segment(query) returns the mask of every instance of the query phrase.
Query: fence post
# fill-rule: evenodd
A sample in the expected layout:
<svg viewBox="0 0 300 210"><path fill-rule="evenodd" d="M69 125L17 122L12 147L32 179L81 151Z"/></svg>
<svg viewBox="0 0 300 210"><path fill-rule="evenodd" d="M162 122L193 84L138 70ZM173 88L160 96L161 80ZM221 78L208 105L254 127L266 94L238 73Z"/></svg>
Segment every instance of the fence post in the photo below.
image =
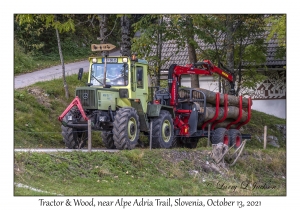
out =
<svg viewBox="0 0 300 210"><path fill-rule="evenodd" d="M267 126L264 126L264 147L262 148L266 149L267 139Z"/></svg>
<svg viewBox="0 0 300 210"><path fill-rule="evenodd" d="M89 118L88 123L88 151L91 152L91 146L92 148L91 141L91 121Z"/></svg>
<svg viewBox="0 0 300 210"><path fill-rule="evenodd" d="M152 148L152 121L150 121L150 138L149 136L150 140L150 151Z"/></svg>
<svg viewBox="0 0 300 210"><path fill-rule="evenodd" d="M210 145L210 135L211 125L209 122L208 127L208 134L207 147L211 146Z"/></svg>

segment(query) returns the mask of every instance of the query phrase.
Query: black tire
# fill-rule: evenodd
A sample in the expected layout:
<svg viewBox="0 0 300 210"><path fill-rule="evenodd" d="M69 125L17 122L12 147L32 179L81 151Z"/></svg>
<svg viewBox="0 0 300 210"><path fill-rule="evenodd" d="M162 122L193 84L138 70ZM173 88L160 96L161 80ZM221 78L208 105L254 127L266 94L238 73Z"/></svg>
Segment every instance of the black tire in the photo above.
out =
<svg viewBox="0 0 300 210"><path fill-rule="evenodd" d="M229 129L228 133L229 137L230 141L229 139L230 145L228 146L232 147L231 146L235 145L234 147L236 150L239 146L240 148L240 146L242 142L242 136L239 130L235 129Z"/></svg>
<svg viewBox="0 0 300 210"><path fill-rule="evenodd" d="M222 142L227 145L229 146L229 139L228 130L224 128L217 128L216 131L215 129L211 138L211 143L213 144L217 144L221 142Z"/></svg>
<svg viewBox="0 0 300 210"><path fill-rule="evenodd" d="M102 131L101 134L102 141L106 148L109 149L114 149L117 147L114 144L113 136L112 132Z"/></svg>
<svg viewBox="0 0 300 210"><path fill-rule="evenodd" d="M173 147L171 146L176 146L177 142L173 142L177 140L174 137L174 129L173 120L171 115L168 111L164 110L161 110L159 116L153 119L152 120L152 136L153 134L152 141L152 147L155 148L163 148L168 149Z"/></svg>
<svg viewBox="0 0 300 210"><path fill-rule="evenodd" d="M79 149L83 148L86 144L88 138L88 134L87 131L83 131L73 128L66 127L62 125L61 128L62 128L62 132L63 140L65 144L66 147L70 149Z"/></svg>
<svg viewBox="0 0 300 210"><path fill-rule="evenodd" d="M126 149L133 149L136 145L138 142L140 130L140 127L139 118L135 109L133 108L122 108L117 111L114 122L113 123L113 131L112 129L113 135L114 145L115 145L117 149L121 150Z"/></svg>
<svg viewBox="0 0 300 210"><path fill-rule="evenodd" d="M64 142L66 147L70 149L79 149L83 148L86 144L88 139L88 134L87 129L85 130L78 129L74 128L66 127L62 125L61 127L62 131L63 141ZM83 121L81 114L78 114L78 110L75 108L74 108L70 110L63 119L63 121L68 122L68 116L72 115L73 119L76 118L77 118L77 120Z"/></svg>

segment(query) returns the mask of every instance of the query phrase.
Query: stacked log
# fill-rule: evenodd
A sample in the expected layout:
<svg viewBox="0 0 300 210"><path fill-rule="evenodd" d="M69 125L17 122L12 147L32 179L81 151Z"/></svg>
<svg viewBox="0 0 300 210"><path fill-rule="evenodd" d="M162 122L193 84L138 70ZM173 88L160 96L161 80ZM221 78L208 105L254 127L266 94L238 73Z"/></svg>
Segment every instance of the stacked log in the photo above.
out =
<svg viewBox="0 0 300 210"><path fill-rule="evenodd" d="M231 106L227 107L227 114L226 119L237 119L239 115L239 108L234 106ZM216 107L208 107L207 106L206 111L204 118L204 122L205 121L212 119L215 115L216 111ZM219 107L219 110L218 115L216 120L221 120L225 113L224 107ZM248 113L243 110L242 111L242 116L240 121L242 122L246 121L248 117Z"/></svg>
<svg viewBox="0 0 300 210"><path fill-rule="evenodd" d="M222 122L216 125L215 128L221 127L225 127L232 122L238 119L240 110L239 105L239 101L240 101L239 97L231 95L228 95L227 106L227 112L226 119ZM206 97L206 103L207 103L205 115L203 116L198 116L204 118L204 122L214 118L216 111L216 97L217 93L215 92L200 88L195 88L195 90L199 90L199 91L203 92ZM248 99L246 98L242 98L242 116L239 122L245 122L248 118L248 112L246 111L248 107ZM224 94L220 94L219 111L216 120L218 120L222 119L225 113L224 100ZM179 97L182 98L189 98L189 92L187 91L181 91L180 89L179 93ZM199 92L195 91L192 92L193 99L198 99L203 98ZM197 102L193 103L195 104L200 113L203 112L203 104L201 107L201 103ZM235 128L237 126L232 124L231 128ZM198 124L198 128L202 127ZM251 105L252 107L252 102Z"/></svg>
<svg viewBox="0 0 300 210"><path fill-rule="evenodd" d="M206 99L207 103L215 104L216 100L216 97L217 93L215 92L200 88L194 88L197 90L201 91L206 95ZM228 106L239 106L239 97L231 95L228 95ZM248 99L246 98L242 98L242 106L243 108L247 108L248 106ZM224 106L224 94L220 94L220 106ZM196 93L195 91L194 93ZM251 105L252 107L252 104Z"/></svg>

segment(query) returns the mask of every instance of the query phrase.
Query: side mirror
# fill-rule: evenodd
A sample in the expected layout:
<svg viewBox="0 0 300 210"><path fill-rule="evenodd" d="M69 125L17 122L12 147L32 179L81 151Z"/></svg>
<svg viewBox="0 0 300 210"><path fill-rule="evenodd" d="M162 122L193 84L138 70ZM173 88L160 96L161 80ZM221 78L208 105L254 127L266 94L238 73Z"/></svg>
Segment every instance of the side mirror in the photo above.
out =
<svg viewBox="0 0 300 210"><path fill-rule="evenodd" d="M78 74L78 80L81 80L82 78L83 72L83 68L80 68Z"/></svg>

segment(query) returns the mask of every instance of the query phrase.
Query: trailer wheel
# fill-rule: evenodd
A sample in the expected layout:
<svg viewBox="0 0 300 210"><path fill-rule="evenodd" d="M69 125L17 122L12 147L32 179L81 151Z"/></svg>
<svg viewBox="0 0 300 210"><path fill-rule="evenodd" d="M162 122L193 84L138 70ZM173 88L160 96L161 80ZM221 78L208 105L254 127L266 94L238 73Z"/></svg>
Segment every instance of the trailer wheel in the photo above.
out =
<svg viewBox="0 0 300 210"><path fill-rule="evenodd" d="M107 149L114 149L117 147L114 145L113 134L111 132L103 131L102 130L101 135L102 141Z"/></svg>
<svg viewBox="0 0 300 210"><path fill-rule="evenodd" d="M229 137L230 141L229 139L230 145L228 146L232 147L230 146L235 145L234 147L236 150L239 146L240 148L240 146L242 142L242 136L239 130L235 129L229 129L228 133L229 135Z"/></svg>
<svg viewBox="0 0 300 210"><path fill-rule="evenodd" d="M222 142L227 145L229 146L228 130L224 128L217 128L214 132L211 139L211 143L213 144L217 144L221 142Z"/></svg>
<svg viewBox="0 0 300 210"><path fill-rule="evenodd" d="M62 128L62 132L63 140L67 148L72 149L79 149L83 148L86 144L88 137L87 131L84 131L73 128L66 127L62 125L61 128Z"/></svg>
<svg viewBox="0 0 300 210"><path fill-rule="evenodd" d="M173 120L170 113L169 112L165 110L161 110L159 116L153 119L152 120L153 124L152 131L153 136L152 139L152 144L153 148L165 148L167 149L172 147L173 146L175 147L177 143L175 138L174 137L174 129Z"/></svg>
<svg viewBox="0 0 300 210"><path fill-rule="evenodd" d="M140 130L139 125L140 127L139 118L137 112L134 108L122 108L117 111L114 122L113 123L113 131L112 129L113 134L114 146L115 144L116 148L121 150L126 149L133 149L136 145L138 142Z"/></svg>

